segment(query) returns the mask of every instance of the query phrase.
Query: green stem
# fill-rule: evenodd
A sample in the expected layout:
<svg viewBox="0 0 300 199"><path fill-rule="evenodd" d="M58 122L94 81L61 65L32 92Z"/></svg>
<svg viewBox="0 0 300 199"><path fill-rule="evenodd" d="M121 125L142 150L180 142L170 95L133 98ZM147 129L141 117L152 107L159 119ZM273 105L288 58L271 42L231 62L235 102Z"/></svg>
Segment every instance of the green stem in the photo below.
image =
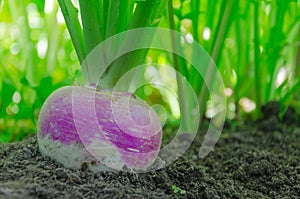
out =
<svg viewBox="0 0 300 199"><path fill-rule="evenodd" d="M146 0L144 1L138 1L135 11L132 17L127 29L132 29L146 27L154 27L158 25L161 17L166 7L168 0L160 0L156 1L150 0ZM138 50L127 54L123 56L117 60L107 69L102 77L102 81L108 89L113 87L114 85L122 75L132 68L143 63L144 63L146 57L149 49L141 49L143 50ZM153 38L153 35L140 35L134 39L136 44L137 44L142 42L145 46L147 43L150 47L151 42ZM123 43L122 41L122 45L126 46L127 45L131 45L130 40L125 39Z"/></svg>
<svg viewBox="0 0 300 199"><path fill-rule="evenodd" d="M261 81L260 70L260 38L259 34L260 30L259 19L259 3L260 2L256 1L254 3L254 64L255 85L256 97L256 106L257 104L256 113L258 117L260 114L261 106L262 102L260 86L261 84L260 79Z"/></svg>
<svg viewBox="0 0 300 199"><path fill-rule="evenodd" d="M59 44L59 36L61 33L62 32L60 27L59 27L57 22L56 15L58 8L58 7L55 3L55 6L53 12L48 15L50 16L47 16L47 31L51 33L51 34L48 35L48 41L49 41L47 53L47 72L48 74L52 74L57 62L57 60L55 59Z"/></svg>
<svg viewBox="0 0 300 199"><path fill-rule="evenodd" d="M12 10L12 12L17 12L13 8L18 9L19 9L19 14L24 18L20 18L23 19L21 27L21 31L23 35L22 40L23 44L21 45L24 47L22 53L22 60L25 66L25 74L26 78L30 84L30 85L35 86L37 86L39 82L38 83L38 79L39 75L37 75L39 71L37 67L35 67L34 58L33 54L34 50L33 44L31 40L30 35L31 30L30 29L26 7L23 1L21 0L15 0L11 2L13 4Z"/></svg>
<svg viewBox="0 0 300 199"><path fill-rule="evenodd" d="M237 61L236 72L237 76L236 83L233 87L235 92L234 93L234 102L236 106L236 112L235 110L236 116L238 119L239 117L239 113L238 104L240 93L239 88L240 90L240 85L241 69L242 59L243 61L242 56L245 53L239 53L238 56ZM243 46L243 35L241 34L245 33L242 31L241 24L241 20L239 17L236 22L235 30L236 34L237 50L240 52L242 52Z"/></svg>
<svg viewBox="0 0 300 199"><path fill-rule="evenodd" d="M138 1L132 20L129 26L129 29L137 28L142 27L154 27L158 25L160 21L160 19L166 7L168 1L166 0L159 0L155 1L151 0L145 0L143 1Z"/></svg>
<svg viewBox="0 0 300 199"><path fill-rule="evenodd" d="M109 8L109 13L107 21L107 24L109 24L109 26L107 26L106 33L106 38L126 30L127 29L129 24L129 19L130 21L133 11L134 0L115 0L114 1L110 1Z"/></svg>
<svg viewBox="0 0 300 199"><path fill-rule="evenodd" d="M200 1L198 0L192 0L191 2L192 18L193 36L195 42L199 43L199 33L198 29L199 21L199 15ZM203 85L203 79L202 81L201 76L199 76L197 71L192 66L190 71L191 75L189 75L189 80L197 94L198 93L199 93L201 87L200 86L199 81L201 81ZM198 59L198 55L196 49L192 54L192 59L194 60Z"/></svg>
<svg viewBox="0 0 300 199"><path fill-rule="evenodd" d="M296 43L297 43L296 57L294 58L296 59L295 62L295 67L294 74L295 78L299 76L300 74L300 68L299 70L300 66L300 24L299 22L298 33L298 39Z"/></svg>
<svg viewBox="0 0 300 199"><path fill-rule="evenodd" d="M103 0L97 0L95 4L97 12L97 18L101 34L101 39L102 37L104 41L105 36L105 32L106 28L105 30L106 18L103 16L106 16L102 13L104 13L104 4ZM104 0L105 2L108 0Z"/></svg>
<svg viewBox="0 0 300 199"><path fill-rule="evenodd" d="M198 42L199 42L199 33L198 29L199 21L199 15L200 1L198 0L191 0L191 5L193 20L192 24L193 28L194 35L193 36L195 41Z"/></svg>
<svg viewBox="0 0 300 199"><path fill-rule="evenodd" d="M207 21L206 19L206 26L210 28L211 29L213 29L214 21L214 20L216 16L216 11L218 7L218 5L217 1L208 1L207 4L206 8L207 12L206 17Z"/></svg>
<svg viewBox="0 0 300 199"><path fill-rule="evenodd" d="M203 82L201 85L201 91L199 96L199 104L206 106L205 103L208 97L208 91L207 87L210 87L212 83L213 77L216 71L214 71L212 65L214 64L213 59L218 67L218 63L220 59L220 54L223 47L224 41L232 21L233 20L229 20L230 14L231 13L235 13L231 10L236 6L237 0L223 0L222 3L221 7L221 11L217 27L218 32L212 44L212 50L211 55L212 59L209 63L207 67L207 70L205 75L204 80L206 80L206 86ZM204 110L206 109L202 109L200 114L201 118L204 114Z"/></svg>
<svg viewBox="0 0 300 199"><path fill-rule="evenodd" d="M58 0L59 5L61 9L68 29L74 46L79 60L81 64L83 62L86 56L86 53L82 31L78 18L78 11L73 5L71 1L72 0Z"/></svg>
<svg viewBox="0 0 300 199"><path fill-rule="evenodd" d="M109 9L109 5L111 0L102 0L103 2L103 14L101 15L103 18L103 27L104 25L103 34L103 38L107 39L105 37L106 33L108 17Z"/></svg>
<svg viewBox="0 0 300 199"><path fill-rule="evenodd" d="M118 27L119 23L118 22L120 18L125 16L121 16L119 11L120 9L120 5L121 1L125 1L123 0L116 0L112 1L112 0L109 3L109 14L107 20L107 24L109 24L106 28L106 38L108 38L113 35L118 33Z"/></svg>
<svg viewBox="0 0 300 199"><path fill-rule="evenodd" d="M182 121L183 129L188 132L191 130L191 122L189 121L193 121L189 116L189 111L188 113L189 108L188 105L187 100L186 100L188 96L185 96L184 91L183 85L181 80L182 80L181 76L177 72L181 73L179 56L174 53L173 52L173 57L174 67L177 71L176 75L178 90L180 108L182 115ZM175 31L174 13L172 0L169 0L168 7L168 15L169 19L170 29ZM171 32L171 39L172 47L174 52L178 52L178 48L176 36L174 32Z"/></svg>
<svg viewBox="0 0 300 199"><path fill-rule="evenodd" d="M214 37L214 40L212 44L212 51L211 56L212 54L212 59L215 60L215 63L218 64L220 56L220 55L225 39L226 36L230 26L233 20L229 20L230 16L231 13L235 13L231 11L233 10L233 8L237 2L236 0L223 0L222 3L221 7L221 11L218 23L216 30L217 30L217 35L218 36Z"/></svg>
<svg viewBox="0 0 300 199"><path fill-rule="evenodd" d="M271 35L269 41L268 57L267 61L268 73L270 75L270 79L267 83L263 103L265 103L271 99L273 97L274 89L275 84L274 83L276 68L276 66L281 57L280 54L283 48L283 43L285 39L283 31L284 20L286 11L288 10L290 0L286 1L276 1L277 3L276 23L272 29L271 30Z"/></svg>
<svg viewBox="0 0 300 199"><path fill-rule="evenodd" d="M83 30L85 47L87 54L88 54L104 39L101 37L100 24L98 18L97 9L96 11L97 5L99 5L96 0L79 0L81 15L82 22L83 26Z"/></svg>

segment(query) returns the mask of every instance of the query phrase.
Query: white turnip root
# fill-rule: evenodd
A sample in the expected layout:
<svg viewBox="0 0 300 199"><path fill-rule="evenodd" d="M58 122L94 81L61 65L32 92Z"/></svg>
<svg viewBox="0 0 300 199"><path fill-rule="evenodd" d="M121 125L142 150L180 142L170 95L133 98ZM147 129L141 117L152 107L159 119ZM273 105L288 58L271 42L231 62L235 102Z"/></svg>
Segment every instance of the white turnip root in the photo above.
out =
<svg viewBox="0 0 300 199"><path fill-rule="evenodd" d="M74 169L80 169L84 166L90 170L95 172L112 169L115 170L146 171L156 159L160 148L162 135L161 130L161 125L157 115L145 102L139 99L132 94L127 92L114 92L103 90L97 91L93 89L81 86L68 86L59 89L52 93L43 105L38 122L38 142L41 153L52 158L61 163L66 167Z"/></svg>

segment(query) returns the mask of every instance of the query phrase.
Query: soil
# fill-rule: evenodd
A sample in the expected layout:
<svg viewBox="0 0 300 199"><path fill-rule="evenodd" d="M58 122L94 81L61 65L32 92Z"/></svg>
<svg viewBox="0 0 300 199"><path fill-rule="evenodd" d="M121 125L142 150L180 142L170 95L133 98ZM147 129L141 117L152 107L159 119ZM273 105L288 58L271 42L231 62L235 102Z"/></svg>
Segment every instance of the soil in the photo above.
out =
<svg viewBox="0 0 300 199"><path fill-rule="evenodd" d="M201 143L201 131L187 152L173 164L155 172L139 174L103 172L97 174L86 171L75 171L67 169L48 158L41 155L38 150L36 137L33 135L20 142L0 145L0 198L135 198L240 198L300 198L300 117L291 108L280 122L275 112L270 111L267 106L262 111L266 114L263 120L246 122L246 123L233 122L227 123L219 141L212 152L202 159L197 157Z"/></svg>

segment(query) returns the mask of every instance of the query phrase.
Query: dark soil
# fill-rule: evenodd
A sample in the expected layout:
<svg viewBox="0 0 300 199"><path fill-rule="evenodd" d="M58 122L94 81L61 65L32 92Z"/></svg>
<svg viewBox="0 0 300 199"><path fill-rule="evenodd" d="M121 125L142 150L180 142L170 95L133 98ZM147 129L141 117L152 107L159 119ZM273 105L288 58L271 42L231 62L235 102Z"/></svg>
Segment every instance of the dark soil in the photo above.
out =
<svg viewBox="0 0 300 199"><path fill-rule="evenodd" d="M201 143L200 135L194 142L191 148L177 161L171 165L156 172L141 174L117 173L105 172L96 174L85 171L74 171L64 168L59 164L43 156L39 153L35 136L30 137L18 143L0 145L0 198L102 198L221 198L300 198L300 129L299 116L294 112L288 111L289 115L285 116L283 122L279 121L277 116L264 109L265 115L264 120L242 124L232 122L227 124L219 141L211 153L203 159L197 157Z"/></svg>

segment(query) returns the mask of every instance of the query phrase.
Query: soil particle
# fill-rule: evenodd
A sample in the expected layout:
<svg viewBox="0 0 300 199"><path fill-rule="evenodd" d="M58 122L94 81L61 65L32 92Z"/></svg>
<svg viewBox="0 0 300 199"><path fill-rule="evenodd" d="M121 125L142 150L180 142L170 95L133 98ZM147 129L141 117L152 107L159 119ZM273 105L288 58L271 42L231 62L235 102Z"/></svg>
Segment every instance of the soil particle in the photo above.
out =
<svg viewBox="0 0 300 199"><path fill-rule="evenodd" d="M174 163L158 171L140 174L103 172L99 173L94 173L83 170L79 171L74 171L66 168L39 153L36 137L32 136L18 143L4 144L0 145L0 198L72 198L164 198L242 198L300 198L300 123L282 122L273 117L269 117L264 120L242 124L233 129L229 126L224 130L213 152L203 158L198 158L198 154L201 144L201 139L206 131L200 131L189 150ZM183 135L182 140L189 139L188 135ZM262 127L278 125L274 128L262 128Z"/></svg>
<svg viewBox="0 0 300 199"><path fill-rule="evenodd" d="M262 106L262 110L261 108L263 114L265 118L269 118L270 116L274 116L274 115L278 116L280 113L280 104L276 101L272 101Z"/></svg>

